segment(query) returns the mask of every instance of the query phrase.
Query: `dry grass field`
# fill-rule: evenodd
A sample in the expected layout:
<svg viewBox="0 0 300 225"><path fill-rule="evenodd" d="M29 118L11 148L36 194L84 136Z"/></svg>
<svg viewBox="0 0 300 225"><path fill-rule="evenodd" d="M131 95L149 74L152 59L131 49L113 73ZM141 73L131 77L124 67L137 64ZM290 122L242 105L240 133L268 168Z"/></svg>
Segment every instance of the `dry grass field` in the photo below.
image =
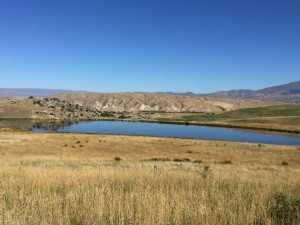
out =
<svg viewBox="0 0 300 225"><path fill-rule="evenodd" d="M67 134L51 134L24 132L8 129L1 129L0 134L0 224L141 224L258 224L300 224L300 146L287 146L264 145L218 141L107 135Z"/></svg>

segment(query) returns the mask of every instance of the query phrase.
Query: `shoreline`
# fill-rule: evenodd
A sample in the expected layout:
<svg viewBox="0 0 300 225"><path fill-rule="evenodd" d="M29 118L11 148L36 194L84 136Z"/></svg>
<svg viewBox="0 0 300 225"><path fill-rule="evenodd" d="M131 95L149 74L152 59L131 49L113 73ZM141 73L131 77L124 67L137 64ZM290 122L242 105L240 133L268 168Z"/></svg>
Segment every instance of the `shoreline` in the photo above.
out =
<svg viewBox="0 0 300 225"><path fill-rule="evenodd" d="M169 124L190 126L197 126L214 127L227 128L241 130L258 132L263 133L276 134L280 135L293 136L300 137L300 129L298 130L280 129L276 128L264 127L255 127L244 125L224 124L195 122L173 121L146 120L133 120L109 118L110 119L87 119L75 120L53 119L42 119L20 118L0 118L0 122L3 121L25 121L46 122L53 123L66 122L71 123L98 121L110 121L127 122L131 122L135 123L137 122L146 123ZM5 126L4 126L0 124L0 128L10 128Z"/></svg>
<svg viewBox="0 0 300 225"><path fill-rule="evenodd" d="M95 120L79 120L75 121L55 120L39 120L23 119L19 119L20 121L27 122L31 123L31 126L26 125L22 124L24 126L19 126L14 125L10 126L6 125L0 125L0 131L6 129L18 132L43 133L71 134L100 135L118 136L139 137L167 138L180 139L194 140L217 141L222 141L236 143L246 143L260 145L266 145L289 146L293 146L298 147L300 145L296 143L272 143L260 141L238 140L231 139L214 138L212 137L210 138L174 136L169 135L141 134L112 133L101 133L85 131L79 132L69 131L71 132L58 132L57 130L63 127L82 122L99 122L103 121L119 122L142 123L151 123L177 125L192 126L215 127L225 128L247 132L251 132L259 134L263 134L278 135L289 137L299 138L299 133L280 132L276 132L268 130L243 129L235 126L230 127L225 125L220 125L210 124L206 125L190 123L170 122L139 120L141 121L135 120L136 121L128 120L107 119ZM33 131L34 128L41 129L41 131ZM19 122L15 120L13 120L16 124Z"/></svg>

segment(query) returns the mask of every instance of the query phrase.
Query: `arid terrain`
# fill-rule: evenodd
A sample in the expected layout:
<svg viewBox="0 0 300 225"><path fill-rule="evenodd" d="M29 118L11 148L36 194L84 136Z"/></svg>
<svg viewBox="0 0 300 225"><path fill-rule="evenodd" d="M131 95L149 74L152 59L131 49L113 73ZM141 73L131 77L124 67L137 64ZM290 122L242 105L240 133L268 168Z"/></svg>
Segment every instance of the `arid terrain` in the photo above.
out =
<svg viewBox="0 0 300 225"><path fill-rule="evenodd" d="M0 97L0 118L17 118L40 119L96 119L101 117L101 112L115 112L119 113L126 112L132 113L145 112L191 112L214 113L219 113L242 108L252 108L262 106L276 105L279 103L270 103L257 101L247 100L214 99L198 97L176 96L155 94L133 93L101 94L91 94L82 93L78 94L63 94L48 98L18 97Z"/></svg>
<svg viewBox="0 0 300 225"><path fill-rule="evenodd" d="M271 103L247 100L214 99L198 97L177 96L153 94L133 93L103 94L91 94L81 93L79 94L63 94L49 98L17 97L0 97L0 118L17 118L40 119L76 119L80 120L87 119L101 119L101 112L115 112L119 113L126 112L132 113L145 112L191 112L214 113L219 113L242 108L250 108L262 106L276 105L279 103Z"/></svg>
<svg viewBox="0 0 300 225"><path fill-rule="evenodd" d="M259 225L300 224L300 147L244 143L221 141L135 136L86 134L36 133L8 128L5 119L11 119L9 123L14 122L21 127L41 127L46 126L52 129L80 120L119 120L208 125L285 132L300 133L300 104L288 104L236 99L222 99L192 96L182 96L162 94L132 93L100 94L90 93L70 93L45 98L39 97L0 97L0 119L3 119L0 128L0 185L1 189L0 202L0 220L2 224L119 224L123 225L144 224L255 224Z"/></svg>
<svg viewBox="0 0 300 225"><path fill-rule="evenodd" d="M203 112L218 113L243 108L250 108L262 106L276 105L276 103L264 102L251 100L227 99L218 99L202 97L184 96L177 96L165 94L143 93L112 93L108 94L86 93L77 93L73 94L62 94L53 96L61 100L76 104L92 107L98 110L103 111L136 112L146 111L161 112Z"/></svg>
<svg viewBox="0 0 300 225"><path fill-rule="evenodd" d="M279 103L272 103L244 100L226 100L206 99L199 97L190 97L165 95L165 100L161 95L136 93L134 94L108 94L104 95L94 94L67 94L63 95L62 99L53 98L4 97L0 98L0 119L23 119L28 120L27 127L44 126L58 127L63 125L82 120L110 120L133 121L188 124L229 127L280 132L287 132L296 134L300 134L300 104L294 104L291 105ZM205 110L200 112L180 111L181 112L165 111L170 108L157 107L150 111L139 111L142 103L144 108L146 104L151 105L155 100L157 104L162 104L170 98L169 106L173 98L175 106L177 99L187 101L180 105L194 104L199 101L198 109ZM116 108L129 111L109 111ZM101 103L95 100L102 99L101 107L95 107ZM0 125L5 127L5 121L2 121ZM188 110L191 108L184 108ZM32 120L31 123L28 119Z"/></svg>
<svg viewBox="0 0 300 225"><path fill-rule="evenodd" d="M39 98L15 97L2 97L0 100L0 119L31 119L66 120L78 120L97 119L101 116L101 112L94 108L85 106L81 106L74 104L70 104L69 102L61 101L55 98Z"/></svg>
<svg viewBox="0 0 300 225"><path fill-rule="evenodd" d="M0 2L0 219L0 225L300 225L300 0L282 1L179 1L169 0L111 1L7 0Z"/></svg>
<svg viewBox="0 0 300 225"><path fill-rule="evenodd" d="M2 128L0 132L0 183L2 194L0 195L1 217L2 224L201 224L297 224L300 220L299 208L300 172L300 147L264 145L218 141L125 136L73 134L46 134L26 132Z"/></svg>
<svg viewBox="0 0 300 225"><path fill-rule="evenodd" d="M232 99L248 99L273 102L281 102L296 103L300 103L300 81L296 81L291 83L269 87L264 88L259 90L254 90L244 89L224 91L220 91L213 93L199 93L199 94L191 92L156 92L156 94L180 95L184 96L205 97L213 98ZM27 88L0 88L0 96L6 97L11 96L22 96L27 97L31 96L36 97L50 97L54 95L70 93L92 93L94 92L80 91L69 90L49 89Z"/></svg>

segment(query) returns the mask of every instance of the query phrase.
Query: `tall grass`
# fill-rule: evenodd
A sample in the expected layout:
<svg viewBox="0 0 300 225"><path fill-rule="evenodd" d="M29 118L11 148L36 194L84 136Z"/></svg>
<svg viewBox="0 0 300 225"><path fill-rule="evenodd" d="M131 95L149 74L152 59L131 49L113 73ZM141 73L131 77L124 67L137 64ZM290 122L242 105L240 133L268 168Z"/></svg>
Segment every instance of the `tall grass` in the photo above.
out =
<svg viewBox="0 0 300 225"><path fill-rule="evenodd" d="M35 134L28 132L20 132L2 131L0 135L0 224L42 224L100 224L123 225L158 224L163 225L200 224L251 224L260 225L299 224L300 192L300 147L250 144L216 141L102 135L66 134Z"/></svg>
<svg viewBox="0 0 300 225"><path fill-rule="evenodd" d="M154 171L148 167L142 168L108 168L86 169L25 167L20 169L14 168L2 168L0 172L0 224L125 224L275 224L285 224L281 217L276 214L276 209L281 209L278 205L278 193L285 194L287 203L290 199L300 200L300 179L299 172L285 169L265 170L238 169L232 166L220 166L214 166L206 176L202 176L203 171L178 171L166 170ZM289 217L288 224L299 224L299 209L295 209Z"/></svg>

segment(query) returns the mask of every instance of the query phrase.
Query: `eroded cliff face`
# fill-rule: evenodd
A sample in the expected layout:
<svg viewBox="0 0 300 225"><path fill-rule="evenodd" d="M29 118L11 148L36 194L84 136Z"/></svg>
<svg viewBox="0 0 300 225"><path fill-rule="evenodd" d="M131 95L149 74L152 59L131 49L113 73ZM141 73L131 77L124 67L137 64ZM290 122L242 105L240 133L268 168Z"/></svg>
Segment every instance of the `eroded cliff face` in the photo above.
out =
<svg viewBox="0 0 300 225"><path fill-rule="evenodd" d="M141 93L121 93L99 94L92 94L83 93L79 94L64 94L56 95L55 98L75 104L91 107L101 111L136 112L140 111L169 112L201 112L218 113L243 108L247 108L274 105L274 103L256 101L252 100L226 99L219 99L202 97L186 96L178 96L163 94Z"/></svg>
<svg viewBox="0 0 300 225"><path fill-rule="evenodd" d="M129 113L132 120L141 119L138 112L168 112L172 113L189 112L216 113L220 113L242 108L249 108L273 105L277 103L272 103L249 100L227 99L218 99L202 97L178 96L163 94L137 93L123 93L101 94L92 94L80 93L78 94L63 94L48 98L18 97L0 97L0 118L50 119L67 120L94 120L110 118L111 119L119 119L124 117L123 112Z"/></svg>

